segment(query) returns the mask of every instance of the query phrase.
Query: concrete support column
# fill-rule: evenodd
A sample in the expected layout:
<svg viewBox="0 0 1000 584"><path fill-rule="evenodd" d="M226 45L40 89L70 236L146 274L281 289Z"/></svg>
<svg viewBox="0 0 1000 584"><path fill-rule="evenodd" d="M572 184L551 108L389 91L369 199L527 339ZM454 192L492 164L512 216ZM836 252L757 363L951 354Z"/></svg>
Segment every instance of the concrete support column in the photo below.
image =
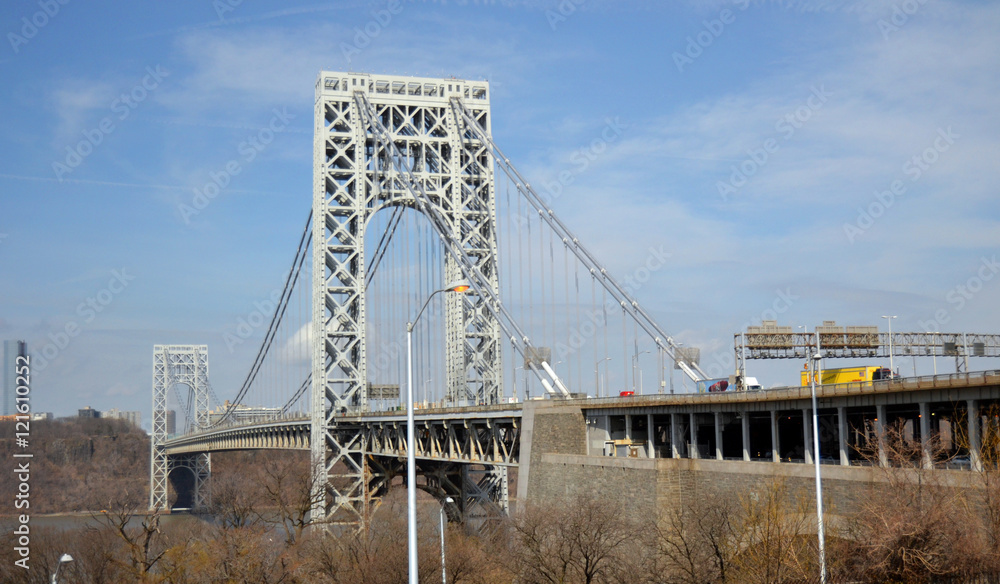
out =
<svg viewBox="0 0 1000 584"><path fill-rule="evenodd" d="M772 458L773 462L780 462L780 454L779 435L778 428L777 413L774 409L770 411L771 423L772 451Z"/></svg>
<svg viewBox="0 0 1000 584"><path fill-rule="evenodd" d="M653 415L648 413L647 418L647 456L650 458L656 458L655 442L656 438L655 428L653 424Z"/></svg>
<svg viewBox="0 0 1000 584"><path fill-rule="evenodd" d="M605 440L607 441L611 439L611 432L610 415L604 415L603 418L604 428L607 435ZM610 456L614 456L614 446L611 446L611 452ZM607 444L605 444L605 448L608 448ZM606 452L605 455L609 455Z"/></svg>
<svg viewBox="0 0 1000 584"><path fill-rule="evenodd" d="M715 441L716 449L715 458L718 460L723 460L723 450L722 445L723 427L721 418L722 414L718 412L714 413Z"/></svg>
<svg viewBox="0 0 1000 584"><path fill-rule="evenodd" d="M751 461L750 446L750 436L749 413L748 411L743 411L741 419L741 431L742 437L743 457L744 461Z"/></svg>
<svg viewBox="0 0 1000 584"><path fill-rule="evenodd" d="M812 414L810 409L802 409L803 423L804 445L804 460L806 464L813 464L812 439L812 433L811 429L812 423Z"/></svg>
<svg viewBox="0 0 1000 584"><path fill-rule="evenodd" d="M981 456L980 431L980 418L978 405L978 400L967 400L967 422L969 441L968 449L972 469L976 471L982 470Z"/></svg>
<svg viewBox="0 0 1000 584"><path fill-rule="evenodd" d="M877 443L879 466L884 467L888 466L887 454L885 446L885 409L885 405L876 405L876 422L875 427Z"/></svg>
<svg viewBox="0 0 1000 584"><path fill-rule="evenodd" d="M846 407L837 407L838 431L838 442L840 462L841 466L850 466L850 461L847 438L848 429L846 419Z"/></svg>
<svg viewBox="0 0 1000 584"><path fill-rule="evenodd" d="M689 458L696 459L700 458L700 450L697 437L698 431L696 420L696 414L692 413L689 414L690 428L690 435Z"/></svg>
<svg viewBox="0 0 1000 584"><path fill-rule="evenodd" d="M672 457L677 459L682 457L681 438L679 424L679 414L670 413L670 425L671 445Z"/></svg>
<svg viewBox="0 0 1000 584"><path fill-rule="evenodd" d="M919 427L922 456L922 466L928 469L933 468L933 462L930 449L930 423L929 404L926 402L919 402Z"/></svg>

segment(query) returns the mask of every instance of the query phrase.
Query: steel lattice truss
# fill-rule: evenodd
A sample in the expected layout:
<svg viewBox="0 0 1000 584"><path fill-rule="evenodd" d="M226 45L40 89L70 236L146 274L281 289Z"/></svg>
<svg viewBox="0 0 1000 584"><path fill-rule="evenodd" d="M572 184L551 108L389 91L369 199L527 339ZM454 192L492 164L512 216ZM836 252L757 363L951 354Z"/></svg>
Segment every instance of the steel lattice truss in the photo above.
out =
<svg viewBox="0 0 1000 584"><path fill-rule="evenodd" d="M168 476L174 468L188 468L193 473L195 480L195 507L207 503L207 480L210 473L210 453L183 455L179 457L168 455L165 449L167 438L166 424L167 412L167 393L172 389L179 391L178 386L187 386L187 397L178 396L187 409L189 428L202 429L209 427L209 394L207 345L155 345L153 356L153 386L152 413L153 421L151 443L150 509L166 509L168 504Z"/></svg>
<svg viewBox="0 0 1000 584"><path fill-rule="evenodd" d="M415 455L423 460L432 460L499 465L517 465L519 453L519 419L505 413L497 417L480 417L452 418L438 418L422 417L416 422ZM406 425L405 420L395 420L369 423L357 429L365 435L370 452L406 457Z"/></svg>
<svg viewBox="0 0 1000 584"><path fill-rule="evenodd" d="M824 333L820 333L820 346L824 357L848 358L887 357L891 345L893 355L938 356L962 356L995 357L1000 356L1000 335L969 333L928 333L894 332L890 342L889 333L870 332L862 333ZM735 333L734 346L738 360L747 359L807 359L816 351L816 335L812 333L788 332L765 333Z"/></svg>
<svg viewBox="0 0 1000 584"><path fill-rule="evenodd" d="M489 129L489 90L485 82L321 72L316 89L314 149L313 296L312 453L317 485L326 485L326 520L363 525L371 509L371 472L366 461L366 435L338 432L338 414L368 412L366 347L365 228L379 210L403 205L448 221L446 229L435 223L444 245L459 241L464 254L495 295L498 291L494 193L492 161L481 142L462 130L449 105L450 98L464 99L483 127ZM449 295L445 302L448 399L468 399L476 403L496 403L501 391L500 330L482 294ZM400 179L398 154L405 155L409 181L415 177L428 201L414 199L412 185ZM452 280L463 275L453 256L448 256L444 273Z"/></svg>

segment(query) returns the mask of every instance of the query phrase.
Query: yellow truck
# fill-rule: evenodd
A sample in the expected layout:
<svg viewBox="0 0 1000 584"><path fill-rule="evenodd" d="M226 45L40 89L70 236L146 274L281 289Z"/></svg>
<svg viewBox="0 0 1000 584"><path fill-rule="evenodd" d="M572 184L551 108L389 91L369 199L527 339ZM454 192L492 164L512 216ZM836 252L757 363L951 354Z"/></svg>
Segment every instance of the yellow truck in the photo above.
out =
<svg viewBox="0 0 1000 584"><path fill-rule="evenodd" d="M856 367L825 369L821 370L821 377L816 379L817 384L831 384L861 382L868 382L889 379L894 377L889 368L880 366L860 366ZM805 368L801 373L801 386L810 386L812 379L812 373L806 364Z"/></svg>

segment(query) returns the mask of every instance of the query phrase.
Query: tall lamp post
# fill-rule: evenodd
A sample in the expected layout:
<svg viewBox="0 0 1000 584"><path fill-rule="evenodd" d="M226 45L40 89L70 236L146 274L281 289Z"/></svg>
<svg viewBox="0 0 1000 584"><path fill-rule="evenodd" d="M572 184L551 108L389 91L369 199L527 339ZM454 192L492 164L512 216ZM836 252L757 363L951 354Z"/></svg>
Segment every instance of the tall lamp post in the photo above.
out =
<svg viewBox="0 0 1000 584"><path fill-rule="evenodd" d="M413 383L412 354L412 332L415 325L431 300L437 294L443 292L466 292L470 287L469 281L461 280L452 283L445 287L436 291L429 295L412 321L407 323L407 458L408 532L408 584L418 584L417 540L416 519L416 472L415 465Z"/></svg>
<svg viewBox="0 0 1000 584"><path fill-rule="evenodd" d="M74 561L74 559L71 555L67 554L63 554L59 559L56 569L52 576L51 583L54 584L58 584L58 576L60 569L63 564L68 563Z"/></svg>
<svg viewBox="0 0 1000 584"><path fill-rule="evenodd" d="M818 523L818 555L820 571L820 584L826 584L825 549L825 540L823 518L822 495L820 460L818 423L818 411L816 389L817 370L822 356L818 347L819 335L817 332L817 352L812 356L813 362L811 381L811 392L813 415L813 455L815 467L815 477L816 500Z"/></svg>
<svg viewBox="0 0 1000 584"><path fill-rule="evenodd" d="M600 382L599 373L599 365L604 362L611 360L611 357L605 357L595 363L595 392L598 397L605 397L601 395L603 387Z"/></svg>
<svg viewBox="0 0 1000 584"><path fill-rule="evenodd" d="M632 359L633 377L633 385L632 390L635 391L636 387L636 375L637 363L639 356L646 353L651 353L647 350L643 350L633 355ZM641 394L641 388L640 391Z"/></svg>
<svg viewBox="0 0 1000 584"><path fill-rule="evenodd" d="M441 562L442 584L447 584L446 575L445 541L445 505L454 503L454 499L449 496L445 498L440 510L440 523L441 545Z"/></svg>
<svg viewBox="0 0 1000 584"><path fill-rule="evenodd" d="M890 370L894 376L895 372L893 364L893 344L891 324L892 319L897 318L897 315L893 315L889 316L884 315L880 317L888 320L888 325L889 352L890 360Z"/></svg>

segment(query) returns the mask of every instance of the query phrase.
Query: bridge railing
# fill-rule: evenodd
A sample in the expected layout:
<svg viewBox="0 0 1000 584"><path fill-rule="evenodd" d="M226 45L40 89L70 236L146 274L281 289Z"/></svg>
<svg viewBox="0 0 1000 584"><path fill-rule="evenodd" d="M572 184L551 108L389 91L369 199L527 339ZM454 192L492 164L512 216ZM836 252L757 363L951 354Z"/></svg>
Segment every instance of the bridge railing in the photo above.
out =
<svg viewBox="0 0 1000 584"><path fill-rule="evenodd" d="M993 383L1000 384L1000 370L988 370L976 372L944 374L875 381L834 384L817 384L817 395L823 397L900 392L927 389L964 387ZM587 406L594 406L631 404L635 405L640 402L675 404L762 401L772 401L778 399L809 399L811 395L811 386L786 386L752 391L704 393L662 394L636 395L594 399L586 399Z"/></svg>

